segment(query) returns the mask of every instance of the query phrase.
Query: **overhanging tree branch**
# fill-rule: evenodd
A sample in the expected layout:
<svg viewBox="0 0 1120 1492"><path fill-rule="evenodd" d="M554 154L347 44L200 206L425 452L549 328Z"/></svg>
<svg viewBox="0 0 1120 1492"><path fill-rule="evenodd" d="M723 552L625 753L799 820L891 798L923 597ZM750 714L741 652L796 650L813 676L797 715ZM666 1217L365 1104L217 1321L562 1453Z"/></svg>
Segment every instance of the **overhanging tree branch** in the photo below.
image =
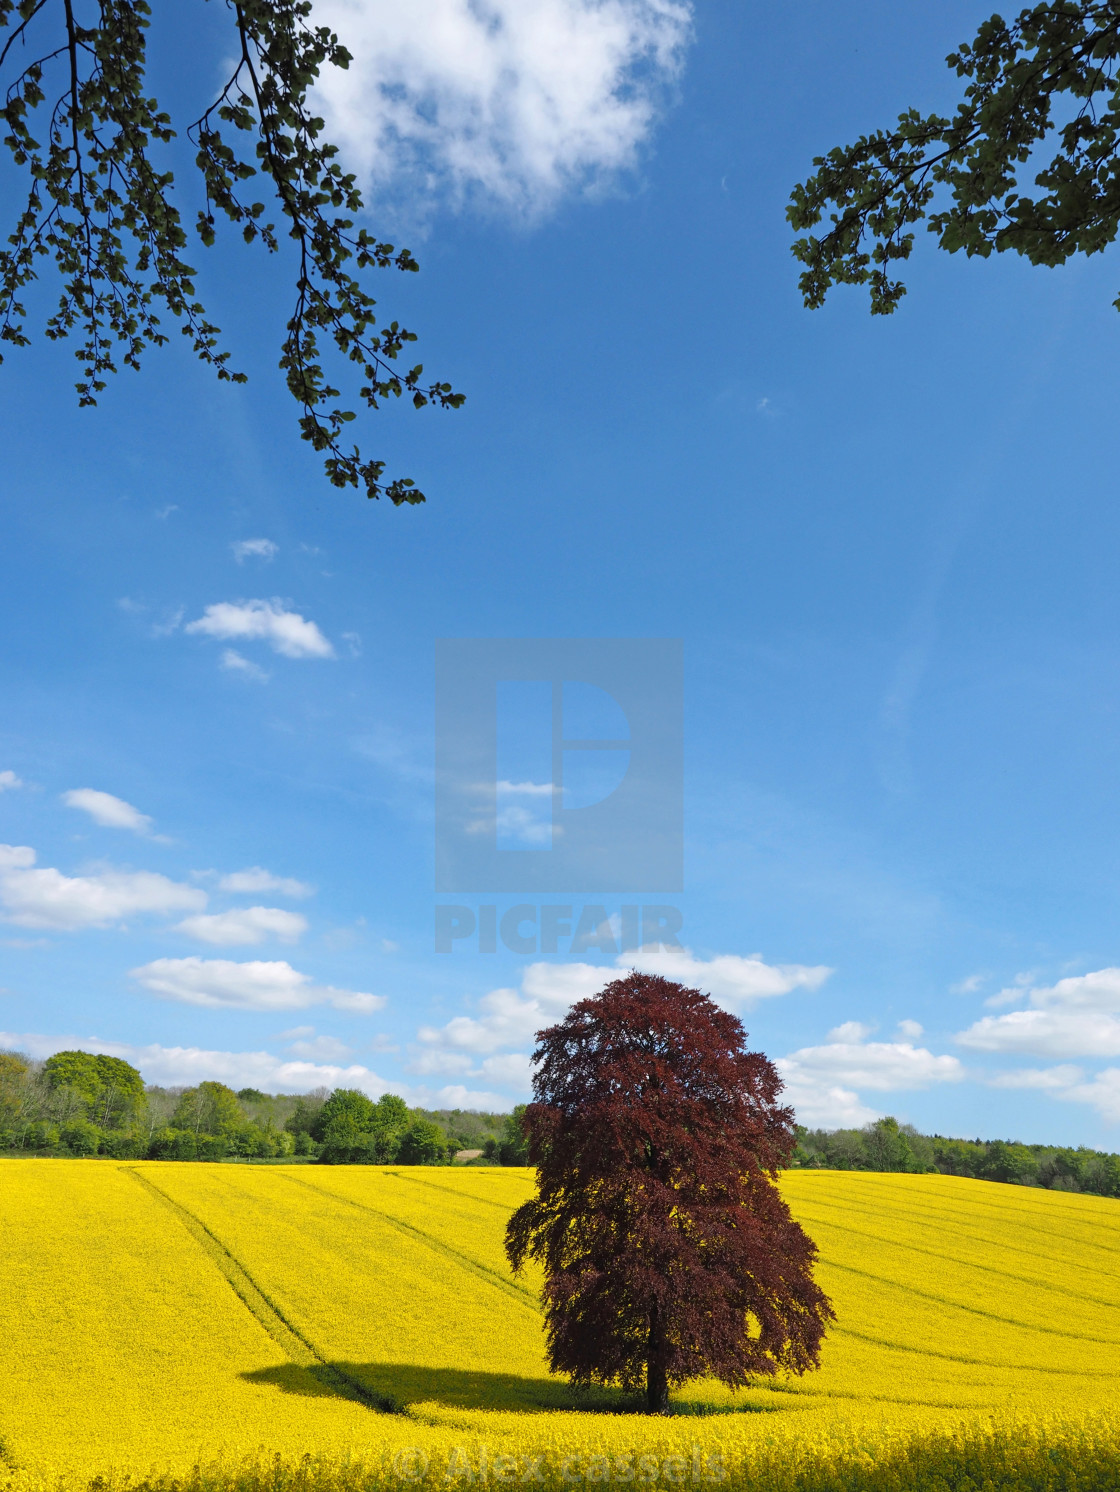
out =
<svg viewBox="0 0 1120 1492"><path fill-rule="evenodd" d="M1023 11L1011 25L995 15L946 61L968 84L953 119L907 110L892 131L881 130L814 160L815 174L794 189L786 217L796 229L813 229L831 208L827 233L798 238L792 250L804 267L799 283L807 307L819 308L834 284L868 284L873 314L890 314L906 289L892 276L892 265L912 254L914 226L925 219L945 250L981 256L1012 250L1038 265L1058 265L1075 253L1098 253L1115 239L1120 223L1120 0L1054 0ZM1026 195L1019 180L1039 147L1056 132L1058 152L1032 179L1043 195ZM1073 104L1072 116L1059 126L1054 112ZM931 212L939 188L948 194L946 207Z"/></svg>
<svg viewBox="0 0 1120 1492"><path fill-rule="evenodd" d="M188 238L172 196L173 172L156 168L151 150L176 138L170 117L144 91L149 7L144 0L0 0L0 30L9 30L0 57L2 69L17 42L40 37L43 49L7 85L2 110L7 150L29 178L27 197L0 254L0 342L26 346L24 293L51 257L63 283L58 309L45 323L46 336L57 340L81 329L79 404L94 404L115 369L114 348L123 347L124 364L138 369L144 348L166 343L154 303L162 300L199 357L224 381L242 382L195 292L195 269L184 261ZM319 337L359 374L357 396L369 410L408 393L414 406L460 407L464 398L443 381L423 382L423 365L399 371L394 362L415 335L394 320L380 327L361 276L372 268L419 269L413 256L354 227L364 205L353 174L344 174L307 99L324 66L347 67L350 57L329 28L310 25L311 0L223 0L236 28L238 55L232 75L216 101L187 129L207 198L194 226L203 245L214 245L218 214L240 227L246 244L260 239L268 253L282 252L281 235L264 219L265 203L243 201L239 190L252 177L265 177L296 243L296 300L281 343L280 366L300 410L300 432L324 458L329 480L399 504L424 502L424 496L408 477L383 481L385 464L341 443L344 430L356 417L327 378ZM63 87L50 108L44 147L31 133L36 111L47 104L47 79L57 66L64 70Z"/></svg>

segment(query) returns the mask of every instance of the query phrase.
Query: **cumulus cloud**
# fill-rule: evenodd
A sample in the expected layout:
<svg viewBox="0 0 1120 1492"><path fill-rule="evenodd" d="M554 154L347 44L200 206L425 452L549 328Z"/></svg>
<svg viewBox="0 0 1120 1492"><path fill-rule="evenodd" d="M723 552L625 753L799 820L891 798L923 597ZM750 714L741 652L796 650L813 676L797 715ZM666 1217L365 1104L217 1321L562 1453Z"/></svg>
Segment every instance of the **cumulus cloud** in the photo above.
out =
<svg viewBox="0 0 1120 1492"><path fill-rule="evenodd" d="M1064 1090L1056 1092L1055 1096L1067 1101L1090 1105L1109 1123L1120 1123L1120 1068L1109 1068L1098 1073L1089 1081L1074 1084Z"/></svg>
<svg viewBox="0 0 1120 1492"><path fill-rule="evenodd" d="M271 561L278 552L278 546L272 541L266 538L256 538L233 542L230 547L237 562L242 565L246 559L252 557L259 558L267 562Z"/></svg>
<svg viewBox="0 0 1120 1492"><path fill-rule="evenodd" d="M1083 975L1065 978L1050 986L1006 989L987 1003L998 1005L1027 998L1029 1008L997 1016L985 1016L954 1038L960 1046L979 1051L1038 1055L1055 1058L1085 1056L1120 1057L1120 969L1111 967Z"/></svg>
<svg viewBox="0 0 1120 1492"><path fill-rule="evenodd" d="M265 670L234 649L228 647L221 652L220 665L226 671L235 673L261 683L268 682L270 675Z"/></svg>
<svg viewBox="0 0 1120 1492"><path fill-rule="evenodd" d="M158 873L102 870L89 875L69 877L54 868L35 868L36 854L30 847L0 845L0 913L6 921L25 927L67 931L106 926L132 914L190 912L202 910L208 900L202 890L177 883Z"/></svg>
<svg viewBox="0 0 1120 1492"><path fill-rule="evenodd" d="M1073 1065L1060 1065L1048 1068L1017 1069L997 1074L989 1079L990 1086L1006 1089L1023 1089L1042 1092L1060 1101L1084 1104L1094 1108L1107 1123L1120 1122L1120 1068L1108 1068L1088 1078L1080 1067Z"/></svg>
<svg viewBox="0 0 1120 1492"><path fill-rule="evenodd" d="M1058 1058L1083 1056L1120 1057L1120 1019L1109 1014L1074 1011L1026 1010L995 1017L985 1017L955 1037L958 1044L971 1050Z"/></svg>
<svg viewBox="0 0 1120 1492"><path fill-rule="evenodd" d="M680 72L691 34L691 5L685 0L414 0L408 5L386 5L374 0L316 0L316 20L333 26L354 57L348 70L328 69L315 94L331 136L377 199L417 204L487 202L523 218L538 217L569 193L603 188L635 166Z"/></svg>
<svg viewBox="0 0 1120 1492"><path fill-rule="evenodd" d="M809 1079L875 1091L888 1091L922 1089L933 1083L962 1081L964 1075L963 1066L955 1056L936 1056L928 1050L905 1042L860 1042L840 1041L800 1049L781 1059L778 1064L783 1075L803 1082Z"/></svg>
<svg viewBox="0 0 1120 1492"><path fill-rule="evenodd" d="M937 1056L908 1042L865 1042L868 1028L853 1021L835 1028L826 1044L799 1049L775 1062L787 1087L782 1099L794 1107L799 1122L812 1126L859 1126L879 1116L862 1101L859 1089L877 1092L922 1089L934 1083L961 1081L965 1076L962 1064L954 1056Z"/></svg>
<svg viewBox="0 0 1120 1492"><path fill-rule="evenodd" d="M477 1015L458 1015L441 1027L425 1026L418 1031L419 1046L412 1058L412 1070L419 1075L456 1075L487 1078L522 1094L528 1089L530 1074L529 1048L538 1030L563 1018L573 1003L597 993L619 972L602 966L582 963L555 964L537 961L524 969L519 988L498 988L480 998ZM770 966L757 957L719 956L704 960L684 948L621 954L616 963L698 986L722 1004L740 1008L759 999L786 993L797 987L817 988L831 970L798 965Z"/></svg>
<svg viewBox="0 0 1120 1492"><path fill-rule="evenodd" d="M309 884L293 878L278 876L259 866L255 866L221 876L218 884L221 890L233 893L257 894L263 892L273 892L293 898L301 899L315 895L315 888Z"/></svg>
<svg viewBox="0 0 1120 1492"><path fill-rule="evenodd" d="M841 1085L811 1078L803 1078L778 1063L785 1086L780 1098L782 1105L794 1107L797 1122L809 1128L859 1128L881 1117L880 1112L864 1104L858 1093Z"/></svg>
<svg viewBox="0 0 1120 1492"><path fill-rule="evenodd" d="M0 771L0 792L17 789L24 786L23 781L19 778L15 772L9 769Z"/></svg>
<svg viewBox="0 0 1120 1492"><path fill-rule="evenodd" d="M271 936L289 943L297 941L307 929L307 919L301 915L283 909L260 906L253 906L214 914L198 915L185 919L177 925L175 930L201 941L217 946L229 946L259 944Z"/></svg>
<svg viewBox="0 0 1120 1492"><path fill-rule="evenodd" d="M202 617L188 624L185 629L186 633L203 635L220 640L264 640L278 653L291 659L330 658L335 656L333 647L314 622L293 611L287 611L279 600L254 599L235 603L227 602L216 603L207 607Z"/></svg>
<svg viewBox="0 0 1120 1492"><path fill-rule="evenodd" d="M492 1053L503 1047L531 1043L537 1030L562 1018L573 1003L598 992L611 976L600 967L582 963L560 965L542 962L529 965L523 972L520 989L501 988L490 992L479 1001L480 1017L458 1016L440 1028L422 1027L418 1033L420 1041L430 1047L443 1047L451 1052Z"/></svg>
<svg viewBox="0 0 1120 1492"><path fill-rule="evenodd" d="M153 820L125 801L106 792L87 788L81 788L62 793L62 800L66 805L87 813L99 826L127 829L140 834L149 834Z"/></svg>
<svg viewBox="0 0 1120 1492"><path fill-rule="evenodd" d="M820 987L833 971L828 966L767 965L758 954L745 957L734 955L720 955L707 959L699 958L687 948L662 948L655 952L645 950L620 956L618 963L701 989L719 1003L735 1009L750 1008L759 1000L787 994L798 988L814 990Z"/></svg>
<svg viewBox="0 0 1120 1492"><path fill-rule="evenodd" d="M924 1027L918 1022L911 1019L905 1019L898 1022L897 1029L904 1036L912 1040L919 1038L924 1034Z"/></svg>
<svg viewBox="0 0 1120 1492"><path fill-rule="evenodd" d="M299 972L284 960L239 962L193 956L181 959L163 958L131 970L131 976L157 997L200 1007L269 1011L296 1010L323 1003L350 1013L368 1014L385 1006L385 997L318 985L306 974Z"/></svg>

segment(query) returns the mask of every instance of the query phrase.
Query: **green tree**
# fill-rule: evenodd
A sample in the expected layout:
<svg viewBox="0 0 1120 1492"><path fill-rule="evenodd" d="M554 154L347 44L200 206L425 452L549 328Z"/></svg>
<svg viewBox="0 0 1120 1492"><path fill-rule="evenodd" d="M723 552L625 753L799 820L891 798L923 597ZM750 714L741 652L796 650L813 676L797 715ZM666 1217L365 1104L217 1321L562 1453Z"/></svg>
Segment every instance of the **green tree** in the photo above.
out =
<svg viewBox="0 0 1120 1492"><path fill-rule="evenodd" d="M92 1156L98 1153L102 1137L102 1131L87 1118L81 1115L75 1115L60 1128L60 1141L73 1156Z"/></svg>
<svg viewBox="0 0 1120 1492"><path fill-rule="evenodd" d="M378 1098L376 1106L378 1127L388 1131L399 1131L407 1125L410 1117L409 1110L404 1100L396 1095L387 1093Z"/></svg>
<svg viewBox="0 0 1120 1492"><path fill-rule="evenodd" d="M223 381L243 382L195 290L195 270L186 260L190 239L175 200L172 144L178 132L146 81L149 6L145 0L101 0L81 13L71 0L0 0L0 76L6 67L5 144L27 184L0 249L0 342L27 345L25 294L51 260L62 284L58 308L44 324L49 339L78 335L79 405L93 405L120 361L138 370L144 349L167 343L157 305L176 318L198 357ZM186 129L204 201L193 224L198 244L211 247L223 218L246 243L289 254L295 298L281 343L279 364L298 409L300 434L324 457L328 480L399 504L425 501L409 477L383 482L385 464L343 444L354 415L331 382L320 344L331 346L340 370L350 364L350 398L374 410L391 397L456 409L464 399L445 382L424 380L422 363L405 370L395 362L414 334L393 320L378 327L366 272L380 267L415 273L415 258L354 225L364 206L354 176L343 171L307 98L325 67L346 68L351 58L328 27L311 24L311 0L227 0L229 72L222 87Z"/></svg>
<svg viewBox="0 0 1120 1492"><path fill-rule="evenodd" d="M187 1090L182 1094L171 1119L171 1128L191 1131L196 1135L229 1136L244 1128L247 1121L236 1094L226 1085L213 1081L204 1081L196 1087Z"/></svg>
<svg viewBox="0 0 1120 1492"><path fill-rule="evenodd" d="M446 1137L438 1125L428 1120L416 1119L401 1133L396 1158L403 1165L442 1165L448 1163L449 1155Z"/></svg>
<svg viewBox="0 0 1120 1492"><path fill-rule="evenodd" d="M316 1141L325 1142L329 1132L339 1138L345 1135L358 1135L372 1130L376 1125L376 1105L365 1093L355 1089L336 1089L320 1108L312 1124L311 1132Z"/></svg>
<svg viewBox="0 0 1120 1492"><path fill-rule="evenodd" d="M996 1140L987 1143L983 1160L978 1172L981 1178L1000 1182L1021 1184L1037 1181L1039 1168L1035 1158L1026 1145Z"/></svg>
<svg viewBox="0 0 1120 1492"><path fill-rule="evenodd" d="M814 160L815 174L794 189L787 215L795 230L812 230L828 212L830 225L825 233L798 238L792 252L804 266L799 284L807 307L820 307L833 284L868 285L872 314L893 313L906 288L893 272L912 253L915 224L925 221L943 249L987 258L994 252L1016 251L1034 265L1057 266L1076 253L1097 254L1114 241L1120 222L1120 17L1115 0L1050 0L1022 11L1010 24L995 14L946 60L966 86L952 117L908 109L893 128L879 129ZM1055 152L1039 165L1038 152Z"/></svg>
<svg viewBox="0 0 1120 1492"><path fill-rule="evenodd" d="M882 1172L908 1172L916 1169L914 1157L907 1135L902 1131L896 1119L888 1116L869 1125L863 1131L863 1141L867 1167L871 1170Z"/></svg>
<svg viewBox="0 0 1120 1492"><path fill-rule="evenodd" d="M496 1147L497 1158L503 1166L528 1166L528 1144L524 1127L524 1118L527 1108L527 1104L518 1104L511 1113L505 1117L502 1135Z"/></svg>
<svg viewBox="0 0 1120 1492"><path fill-rule="evenodd" d="M104 1054L95 1054L79 1051L63 1051L53 1055L44 1063L43 1076L48 1088L54 1091L69 1089L84 1105L89 1117L103 1128L116 1128L141 1112L144 1105L144 1083L139 1071L124 1060Z"/></svg>

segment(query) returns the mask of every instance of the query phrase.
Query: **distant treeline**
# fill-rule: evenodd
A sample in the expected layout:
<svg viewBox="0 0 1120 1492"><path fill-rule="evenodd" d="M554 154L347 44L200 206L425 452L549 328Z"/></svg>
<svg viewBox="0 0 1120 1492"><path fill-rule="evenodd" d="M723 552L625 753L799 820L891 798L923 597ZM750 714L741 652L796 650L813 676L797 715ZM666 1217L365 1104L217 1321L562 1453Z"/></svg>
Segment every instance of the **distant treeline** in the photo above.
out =
<svg viewBox="0 0 1120 1492"><path fill-rule="evenodd" d="M1120 1154L1001 1140L969 1140L922 1134L911 1125L901 1125L893 1118L885 1118L859 1129L811 1130L798 1126L796 1147L791 1163L792 1167L918 1173L929 1172L1120 1198Z"/></svg>
<svg viewBox="0 0 1120 1492"><path fill-rule="evenodd" d="M375 1102L359 1090L325 1088L306 1095L270 1095L249 1087L236 1092L217 1081L184 1088L147 1087L135 1067L115 1057L69 1050L38 1063L20 1053L0 1052L0 1155L220 1161L298 1159L326 1164L446 1165L466 1151L462 1165L526 1165L521 1104L511 1114L409 1108L401 1097L387 1093ZM930 1172L1120 1198L1120 1155L1086 1149L929 1136L887 1117L859 1129L811 1130L799 1126L791 1167L912 1173Z"/></svg>
<svg viewBox="0 0 1120 1492"><path fill-rule="evenodd" d="M321 1090L308 1095L270 1095L249 1087L236 1092L220 1082L204 1081L193 1087L167 1088L145 1085L139 1071L120 1058L69 1050L38 1063L19 1053L0 1052L0 1154L11 1155L207 1161L258 1161L296 1159L326 1163L445 1165L461 1151L473 1151L472 1164L523 1164L524 1146L516 1116L468 1111L412 1109L401 1098L388 1093L375 1102L359 1090Z"/></svg>

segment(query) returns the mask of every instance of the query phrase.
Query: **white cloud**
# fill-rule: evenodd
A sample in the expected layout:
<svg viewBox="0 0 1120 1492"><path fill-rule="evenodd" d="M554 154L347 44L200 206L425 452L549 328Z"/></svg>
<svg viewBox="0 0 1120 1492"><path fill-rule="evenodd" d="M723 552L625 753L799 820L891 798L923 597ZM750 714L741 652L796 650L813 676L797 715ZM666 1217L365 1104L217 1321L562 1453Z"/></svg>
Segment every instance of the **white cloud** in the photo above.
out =
<svg viewBox="0 0 1120 1492"><path fill-rule="evenodd" d="M236 650L231 648L225 648L222 653L220 659L220 666L227 671L236 673L260 683L268 682L270 675L258 665L254 663Z"/></svg>
<svg viewBox="0 0 1120 1492"><path fill-rule="evenodd" d="M792 1081L845 1085L858 1090L887 1091L922 1089L933 1083L962 1081L964 1074L963 1066L955 1056L936 1056L928 1050L903 1042L857 1042L841 1041L797 1050L778 1061L779 1070Z"/></svg>
<svg viewBox="0 0 1120 1492"><path fill-rule="evenodd" d="M1080 1081L1083 1075L1081 1068L1069 1064L1046 1069L1019 1069L1003 1072L990 1079L990 1087L1044 1091L1069 1088Z"/></svg>
<svg viewBox="0 0 1120 1492"><path fill-rule="evenodd" d="M278 552L278 546L272 541L266 538L257 538L233 542L230 547L237 562L242 565L247 557L257 557L269 563Z"/></svg>
<svg viewBox="0 0 1120 1492"><path fill-rule="evenodd" d="M719 955L709 959L699 958L686 948L662 948L657 951L640 950L634 954L623 954L616 962L700 989L719 1003L735 1009L751 1008L758 1000L786 994L797 988L818 989L833 971L826 966L767 965L760 956Z"/></svg>
<svg viewBox="0 0 1120 1492"><path fill-rule="evenodd" d="M867 1106L856 1092L837 1084L832 1084L811 1078L803 1079L797 1074L788 1070L779 1062L785 1086L779 1100L782 1105L794 1107L797 1122L809 1128L858 1128L880 1117L880 1112Z"/></svg>
<svg viewBox="0 0 1120 1492"><path fill-rule="evenodd" d="M36 859L36 853L31 847L0 844L0 872L34 866Z"/></svg>
<svg viewBox="0 0 1120 1492"><path fill-rule="evenodd" d="M898 1031L905 1037L911 1040L915 1040L924 1034L924 1027L918 1022L911 1019L905 1019L898 1022L897 1027Z"/></svg>
<svg viewBox="0 0 1120 1492"><path fill-rule="evenodd" d="M830 1043L859 1042L864 1041L873 1031L875 1027L854 1021L849 1021L829 1030L826 1040Z"/></svg>
<svg viewBox="0 0 1120 1492"><path fill-rule="evenodd" d="M315 623L294 612L286 610L281 602L255 599L236 603L224 602L208 606L202 617L188 624L184 631L193 634L202 634L219 640L264 640L278 653L291 659L330 658L335 656L333 647Z"/></svg>
<svg viewBox="0 0 1120 1492"><path fill-rule="evenodd" d="M254 906L219 913L192 916L177 924L175 930L201 941L217 946L227 946L259 944L269 937L275 937L284 942L296 942L308 928L307 918L284 909Z"/></svg>
<svg viewBox="0 0 1120 1492"><path fill-rule="evenodd" d="M440 1046L453 1052L492 1053L503 1047L531 1043L537 1030L562 1018L573 1003L596 993L613 977L611 971L584 963L554 964L541 962L529 965L523 972L520 991L504 988L491 991L479 1001L481 1017L457 1016L441 1028L421 1027L419 1034L420 1041L430 1046Z"/></svg>
<svg viewBox="0 0 1120 1492"><path fill-rule="evenodd" d="M310 976L297 971L285 961L251 961L209 960L194 956L180 959L162 958L130 971L132 976L157 997L206 1008L221 1007L263 1011L296 1010L323 1003L351 1013L367 1014L384 1007L386 997L316 985Z"/></svg>
<svg viewBox="0 0 1120 1492"><path fill-rule="evenodd" d="M317 0L314 19L333 27L354 57L348 70L327 69L316 93L331 137L377 199L407 201L414 215L417 203L485 201L526 219L539 216L567 194L606 186L636 165L681 67L691 34L691 5L685 0L410 0L410 4L384 4L377 0Z"/></svg>
<svg viewBox="0 0 1120 1492"><path fill-rule="evenodd" d="M1089 1104L1108 1122L1113 1123L1120 1122L1120 1069L1110 1068L1095 1075L1090 1081L1076 1084L1054 1095L1066 1101Z"/></svg>
<svg viewBox="0 0 1120 1492"><path fill-rule="evenodd" d="M1112 967L1082 975L1061 979L1051 986L1007 989L985 1003L996 1006L1027 997L1030 1008L983 1018L955 1037L958 1044L973 1050L1041 1055L1054 1058L1084 1056L1120 1057L1120 969Z"/></svg>
<svg viewBox="0 0 1120 1492"><path fill-rule="evenodd" d="M949 986L950 993L965 995L977 992L982 987L986 976L979 974L972 974Z"/></svg>
<svg viewBox="0 0 1120 1492"><path fill-rule="evenodd" d="M524 968L519 989L501 988L489 992L478 1001L479 1015L455 1017L441 1027L423 1026L418 1033L419 1044L410 1067L418 1076L455 1075L486 1078L521 1094L528 1090L531 1062L527 1052L506 1049L531 1047L537 1031L562 1019L575 1002L598 993L610 981L621 976L617 970L579 962L560 964L537 962ZM697 985L721 1003L738 1006L799 987L816 988L831 970L797 965L773 967L759 959L725 955L704 961L685 949L620 954L618 964Z"/></svg>
<svg viewBox="0 0 1120 1492"><path fill-rule="evenodd" d="M90 875L70 877L53 868L35 868L36 853L28 847L0 845L0 906L4 920L21 926L65 931L104 926L136 913L167 913L197 911L205 907L207 899L205 892L173 881L158 873L103 870Z"/></svg>
<svg viewBox="0 0 1120 1492"><path fill-rule="evenodd" d="M957 1057L937 1056L908 1042L865 1042L869 1027L850 1021L832 1030L826 1044L799 1049L775 1062L786 1086L782 1101L793 1106L799 1123L812 1127L858 1127L880 1116L861 1100L859 1089L877 1092L922 1089L933 1083L962 1081L965 1072Z"/></svg>
<svg viewBox="0 0 1120 1492"><path fill-rule="evenodd" d="M1015 1070L1001 1073L989 1079L990 1086L1005 1089L1023 1089L1043 1092L1060 1101L1084 1104L1094 1108L1107 1123L1120 1122L1120 1068L1105 1069L1086 1080L1082 1069L1073 1065L1060 1065L1051 1068Z"/></svg>
<svg viewBox="0 0 1120 1492"><path fill-rule="evenodd" d="M292 1041L288 1049L294 1056L311 1061L341 1061L352 1053L352 1048L337 1038L327 1035L319 1035L312 1038L302 1038Z"/></svg>
<svg viewBox="0 0 1120 1492"><path fill-rule="evenodd" d="M315 888L309 884L292 878L277 876L262 867L255 866L224 875L219 881L219 888L227 892L255 894L263 892L274 892L294 898L306 898L315 894Z"/></svg>
<svg viewBox="0 0 1120 1492"><path fill-rule="evenodd" d="M85 812L100 826L127 829L140 834L150 833L152 819L127 802L108 793L88 788L81 788L62 793L62 800L66 805Z"/></svg>
<svg viewBox="0 0 1120 1492"><path fill-rule="evenodd" d="M23 782L14 771L7 769L0 772L0 792L16 789L24 786Z"/></svg>
<svg viewBox="0 0 1120 1492"><path fill-rule="evenodd" d="M998 1017L986 1016L954 1038L958 1044L971 1050L1041 1056L1054 1058L1086 1056L1111 1057L1120 1056L1120 1019L1114 1016L1089 1012L1034 1010L1012 1012Z"/></svg>

